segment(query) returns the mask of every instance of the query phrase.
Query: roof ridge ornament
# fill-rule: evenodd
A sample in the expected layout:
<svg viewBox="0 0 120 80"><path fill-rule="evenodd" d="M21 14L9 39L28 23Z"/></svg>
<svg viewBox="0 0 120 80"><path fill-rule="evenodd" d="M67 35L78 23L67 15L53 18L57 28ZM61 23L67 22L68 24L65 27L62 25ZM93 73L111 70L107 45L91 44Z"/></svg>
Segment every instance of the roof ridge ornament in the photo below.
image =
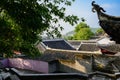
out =
<svg viewBox="0 0 120 80"><path fill-rule="evenodd" d="M91 1L93 2L91 3L93 7L92 9L92 13L93 12L97 11L98 13L101 12L106 12L104 9L97 4L95 4L95 1Z"/></svg>

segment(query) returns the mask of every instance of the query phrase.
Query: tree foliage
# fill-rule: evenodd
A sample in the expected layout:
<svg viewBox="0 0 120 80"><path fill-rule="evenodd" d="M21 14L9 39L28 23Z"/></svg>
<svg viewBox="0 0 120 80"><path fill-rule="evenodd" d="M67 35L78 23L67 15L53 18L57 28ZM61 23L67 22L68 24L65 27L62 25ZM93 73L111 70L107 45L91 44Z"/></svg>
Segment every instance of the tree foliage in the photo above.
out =
<svg viewBox="0 0 120 80"><path fill-rule="evenodd" d="M59 29L60 30L62 30L63 29L61 25L59 24L56 26L52 24L57 24L60 19L66 22L68 22L72 25L76 24L78 19L77 16L71 15L65 15L65 10L67 10L63 7L58 5L63 4L69 6L70 6L73 0L69 1L70 0L1 0L0 3L0 40L0 53L3 53L10 57L11 53L12 55L14 50L17 50L23 53L25 53L33 56L34 55L39 54L39 51L35 48L34 44L38 39L39 41L38 33L40 36L43 31L47 31L49 35L57 34L57 36L61 37ZM50 31L51 30L53 31Z"/></svg>
<svg viewBox="0 0 120 80"><path fill-rule="evenodd" d="M80 29L85 28L89 28L89 27L86 23L82 22L80 22L75 28L75 32L79 32Z"/></svg>
<svg viewBox="0 0 120 80"><path fill-rule="evenodd" d="M99 28L96 32L95 34L99 36L100 35L101 35L105 34L104 30L101 28Z"/></svg>
<svg viewBox="0 0 120 80"><path fill-rule="evenodd" d="M85 22L82 22L78 24L75 28L75 34L73 35L73 39L78 40L86 40L90 39L90 38L93 34L93 33L90 28Z"/></svg>

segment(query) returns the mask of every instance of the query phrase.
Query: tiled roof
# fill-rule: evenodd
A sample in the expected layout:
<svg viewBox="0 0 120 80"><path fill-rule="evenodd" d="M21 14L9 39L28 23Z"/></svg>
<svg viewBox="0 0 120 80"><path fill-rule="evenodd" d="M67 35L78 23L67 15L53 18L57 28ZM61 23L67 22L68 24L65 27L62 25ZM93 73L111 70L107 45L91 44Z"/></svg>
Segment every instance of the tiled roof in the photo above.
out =
<svg viewBox="0 0 120 80"><path fill-rule="evenodd" d="M41 43L45 45L45 47L47 47L57 49L70 50L75 50L75 48L74 48L66 41L62 39L58 39L54 40L45 40L41 42Z"/></svg>
<svg viewBox="0 0 120 80"><path fill-rule="evenodd" d="M82 41L76 40L68 40L68 41L73 47L78 48L81 42Z"/></svg>
<svg viewBox="0 0 120 80"><path fill-rule="evenodd" d="M98 51L100 49L98 48L96 43L83 43L85 42L81 43L78 49L80 51Z"/></svg>

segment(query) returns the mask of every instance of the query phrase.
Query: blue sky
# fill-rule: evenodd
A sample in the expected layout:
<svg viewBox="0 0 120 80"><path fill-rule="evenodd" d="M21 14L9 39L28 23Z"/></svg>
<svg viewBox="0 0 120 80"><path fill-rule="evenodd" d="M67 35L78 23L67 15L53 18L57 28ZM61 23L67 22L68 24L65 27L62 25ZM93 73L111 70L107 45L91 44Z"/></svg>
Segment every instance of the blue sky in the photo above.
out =
<svg viewBox="0 0 120 80"><path fill-rule="evenodd" d="M85 22L91 27L100 27L98 23L98 19L97 14L92 12L91 10L92 8L91 4L92 0L74 0L76 1L72 3L72 6L66 7L66 14L72 14L76 15L80 18L84 17L87 21ZM104 8L105 11L106 9L106 14L117 16L120 16L120 0L93 0L102 7ZM76 25L72 26L67 23L61 22L62 26L63 24L64 30L61 32L64 34L70 31L74 30Z"/></svg>

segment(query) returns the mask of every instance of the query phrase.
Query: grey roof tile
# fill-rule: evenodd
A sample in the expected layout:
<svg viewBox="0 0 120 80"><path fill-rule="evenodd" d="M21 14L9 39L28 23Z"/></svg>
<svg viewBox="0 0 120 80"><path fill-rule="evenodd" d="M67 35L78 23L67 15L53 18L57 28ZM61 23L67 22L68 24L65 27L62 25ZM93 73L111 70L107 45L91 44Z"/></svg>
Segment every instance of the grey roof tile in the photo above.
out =
<svg viewBox="0 0 120 80"><path fill-rule="evenodd" d="M66 41L62 39L57 39L59 40L45 40L41 42L46 46L44 47L47 47L57 49L70 50L75 50L75 48L74 48Z"/></svg>

